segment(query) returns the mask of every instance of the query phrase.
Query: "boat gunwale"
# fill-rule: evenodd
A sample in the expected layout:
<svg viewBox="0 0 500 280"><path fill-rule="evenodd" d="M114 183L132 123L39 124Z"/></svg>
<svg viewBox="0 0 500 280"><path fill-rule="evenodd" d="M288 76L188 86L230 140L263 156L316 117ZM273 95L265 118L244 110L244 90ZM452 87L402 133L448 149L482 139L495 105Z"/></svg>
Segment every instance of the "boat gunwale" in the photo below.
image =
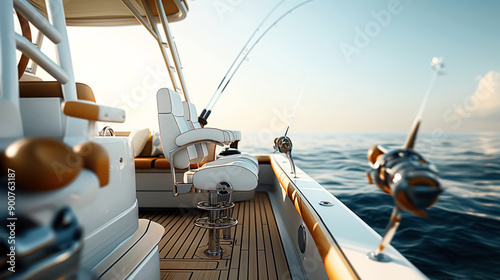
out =
<svg viewBox="0 0 500 280"><path fill-rule="evenodd" d="M281 186L294 205L297 211L302 218L312 237L320 255L327 273L330 279L360 279L354 268L345 255L326 225L307 199L297 186L289 179L286 173L276 161L275 157L269 155L269 161L276 176Z"/></svg>

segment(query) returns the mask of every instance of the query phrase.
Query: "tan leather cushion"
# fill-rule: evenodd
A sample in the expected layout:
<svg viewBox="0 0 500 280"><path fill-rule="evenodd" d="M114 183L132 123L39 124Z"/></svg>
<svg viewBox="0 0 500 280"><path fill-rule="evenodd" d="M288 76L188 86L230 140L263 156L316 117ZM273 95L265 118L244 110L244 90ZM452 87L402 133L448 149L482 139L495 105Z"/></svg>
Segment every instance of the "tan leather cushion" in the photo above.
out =
<svg viewBox="0 0 500 280"><path fill-rule="evenodd" d="M19 85L20 97L23 98L46 97L56 97L63 98L62 88L60 83L56 81L26 81L24 82L20 82ZM78 100L85 100L90 101L96 103L95 97L92 90L88 85L81 83L76 83L77 94Z"/></svg>
<svg viewBox="0 0 500 280"><path fill-rule="evenodd" d="M134 159L135 163L135 168L138 169L147 169L154 168L154 164L155 160L160 159L157 157L138 157Z"/></svg>
<svg viewBox="0 0 500 280"><path fill-rule="evenodd" d="M170 169L171 167L169 162L168 162L166 158L159 158L159 159L155 161L154 167L160 169Z"/></svg>
<svg viewBox="0 0 500 280"><path fill-rule="evenodd" d="M171 168L170 164L167 160L166 158L159 158L155 161L154 166L155 168L160 169L169 169ZM198 165L194 164L190 164L190 168L193 169L197 169L198 167Z"/></svg>

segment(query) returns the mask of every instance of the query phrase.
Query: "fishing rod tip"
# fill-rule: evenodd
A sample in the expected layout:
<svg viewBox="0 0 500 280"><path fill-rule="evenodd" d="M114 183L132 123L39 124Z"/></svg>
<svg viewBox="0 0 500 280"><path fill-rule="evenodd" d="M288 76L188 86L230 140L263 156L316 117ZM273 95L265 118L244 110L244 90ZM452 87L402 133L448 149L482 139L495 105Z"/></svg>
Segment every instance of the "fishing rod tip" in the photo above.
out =
<svg viewBox="0 0 500 280"><path fill-rule="evenodd" d="M430 64L434 71L435 71L439 73L442 68L444 68L444 64L443 59L442 57L433 57Z"/></svg>

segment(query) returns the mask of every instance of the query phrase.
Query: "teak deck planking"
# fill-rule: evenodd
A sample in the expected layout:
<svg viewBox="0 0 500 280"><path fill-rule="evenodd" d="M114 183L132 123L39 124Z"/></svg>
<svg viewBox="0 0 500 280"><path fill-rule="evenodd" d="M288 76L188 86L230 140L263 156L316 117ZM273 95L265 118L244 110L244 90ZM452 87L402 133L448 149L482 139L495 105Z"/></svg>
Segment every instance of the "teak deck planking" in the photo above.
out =
<svg viewBox="0 0 500 280"><path fill-rule="evenodd" d="M227 250L222 256L214 258L205 256L203 252L206 248L208 243L208 231L194 226L195 219L207 215L207 212L190 209L140 210L140 217L154 221L160 224L165 228L165 232L159 244L160 256L160 270L162 279L170 279L174 280L187 279L191 280L200 279L291 279L290 274L273 212L267 194L258 192L253 200L235 203L232 216L237 218L239 222L236 227L231 228L232 240L221 240L222 247Z"/></svg>

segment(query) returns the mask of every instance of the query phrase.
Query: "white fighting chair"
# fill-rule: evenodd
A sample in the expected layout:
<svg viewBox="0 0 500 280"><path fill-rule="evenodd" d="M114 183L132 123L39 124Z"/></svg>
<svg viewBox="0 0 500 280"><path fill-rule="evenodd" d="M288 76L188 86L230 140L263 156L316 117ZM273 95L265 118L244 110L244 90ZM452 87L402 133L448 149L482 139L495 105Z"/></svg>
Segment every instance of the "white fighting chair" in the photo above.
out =
<svg viewBox="0 0 500 280"><path fill-rule="evenodd" d="M223 251L220 246L220 229L225 229L236 225L238 221L234 218L220 215L235 206L230 197L232 191L253 191L258 185L258 167L251 161L239 158L212 161L197 169L186 171L182 182L176 182L175 169L187 169L192 160L199 159L195 145L203 143L214 143L221 146L228 141L227 136L222 130L209 128L190 129L189 125L183 114L183 108L179 94L171 89L159 89L157 96L160 134L164 153L171 166L173 196L179 195L179 189L209 191L208 201L198 203L198 209L209 210L209 216L196 220L195 225L209 230L209 240L208 249L204 251L207 256L219 256Z"/></svg>
<svg viewBox="0 0 500 280"><path fill-rule="evenodd" d="M220 215L235 206L231 198L231 191L253 191L257 186L259 169L251 161L235 158L231 160L215 161L210 162L197 169L186 171L182 182L177 182L175 176L175 168L186 169L193 160L199 158L194 145L204 143L213 143L220 145L227 142L226 135L222 130L209 128L190 129L188 122L184 117L181 98L177 92L165 88L159 90L157 95L158 109L158 118L163 150L167 159L170 163L172 175L172 185L174 197L179 195L179 187L190 190L195 189L209 192L208 201L198 202L198 209L209 210L209 216L195 221L195 225L209 230L209 240L208 249L204 251L207 256L219 256L223 251L220 246L220 230L234 226L239 222L235 218Z"/></svg>
<svg viewBox="0 0 500 280"><path fill-rule="evenodd" d="M195 145L198 157L190 162L195 164L201 161L205 163L215 160L215 153L216 145L213 143L207 143L203 142ZM194 129L202 129L202 125L198 122L197 111L195 106L192 102L182 101L183 109L183 113L191 130ZM217 158L217 164L233 161L235 159L246 161L253 164L259 169L258 161L255 157L245 154L233 154L224 156ZM226 140L225 145L232 145L240 140L241 140L241 132L229 130L222 130ZM231 228L226 228L222 230L223 239L229 240L231 237ZM221 212L223 216L232 217L232 210L231 208ZM233 148L237 148L237 144L236 146L230 146Z"/></svg>

